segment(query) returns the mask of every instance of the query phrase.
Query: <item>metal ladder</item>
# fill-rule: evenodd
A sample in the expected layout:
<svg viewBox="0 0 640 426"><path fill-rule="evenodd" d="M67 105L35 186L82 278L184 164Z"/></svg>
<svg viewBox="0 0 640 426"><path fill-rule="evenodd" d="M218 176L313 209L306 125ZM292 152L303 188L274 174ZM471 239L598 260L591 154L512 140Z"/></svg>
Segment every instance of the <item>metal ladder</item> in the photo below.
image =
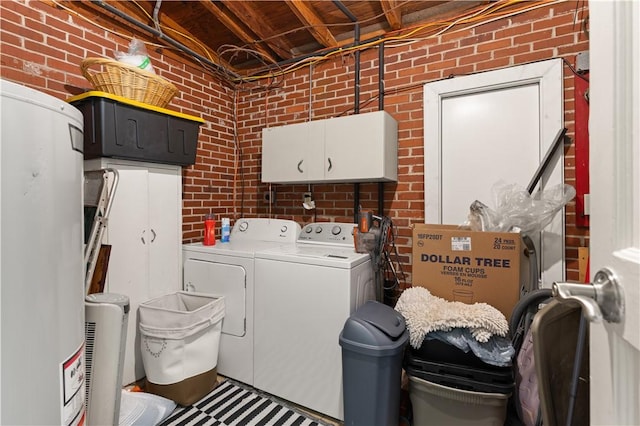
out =
<svg viewBox="0 0 640 426"><path fill-rule="evenodd" d="M118 174L117 170L108 168L92 171L85 171L84 176L84 197L85 223L87 220L87 211L92 217L91 228L85 243L84 258L84 263L86 267L85 278L85 294L88 294L95 270L102 242L102 236L108 222L108 218L112 203L116 191L118 180Z"/></svg>

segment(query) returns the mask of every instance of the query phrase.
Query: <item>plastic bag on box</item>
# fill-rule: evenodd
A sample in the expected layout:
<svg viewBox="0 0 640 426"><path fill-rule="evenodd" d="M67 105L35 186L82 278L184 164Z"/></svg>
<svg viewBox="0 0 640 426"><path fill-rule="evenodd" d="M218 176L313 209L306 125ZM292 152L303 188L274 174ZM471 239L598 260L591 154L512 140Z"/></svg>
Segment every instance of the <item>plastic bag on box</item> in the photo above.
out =
<svg viewBox="0 0 640 426"><path fill-rule="evenodd" d="M116 60L123 63L129 64L149 72L155 73L145 46L141 40L133 38L129 44L129 49L127 53L116 51L114 54Z"/></svg>
<svg viewBox="0 0 640 426"><path fill-rule="evenodd" d="M429 332L424 339L436 339L454 346L466 353L470 351L487 364L503 367L512 365L512 358L515 352L510 340L504 337L492 335L487 342L480 342L475 339L468 328L453 328L450 330L441 330Z"/></svg>
<svg viewBox="0 0 640 426"><path fill-rule="evenodd" d="M491 208L477 200L471 204L468 221L465 225L476 231L512 232L517 231L527 234L541 231L551 222L556 214L570 201L575 197L576 191L571 185L562 184L554 186L548 189L531 194L525 189L515 184L508 184L504 182L497 182L492 189L495 209Z"/></svg>

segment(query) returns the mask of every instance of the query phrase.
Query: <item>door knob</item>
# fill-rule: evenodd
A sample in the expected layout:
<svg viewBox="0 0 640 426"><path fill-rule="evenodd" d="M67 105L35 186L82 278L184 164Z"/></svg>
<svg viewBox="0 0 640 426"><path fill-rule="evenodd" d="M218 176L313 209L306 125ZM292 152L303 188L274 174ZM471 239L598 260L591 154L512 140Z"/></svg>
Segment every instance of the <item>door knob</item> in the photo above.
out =
<svg viewBox="0 0 640 426"><path fill-rule="evenodd" d="M603 268L597 272L594 278L594 282L589 284L582 284L554 282L552 288L552 295L557 299L564 301L575 300L582 306L583 315L591 322L599 322L603 319L608 322L617 323L621 322L624 316L624 298L622 289L614 273L609 268Z"/></svg>

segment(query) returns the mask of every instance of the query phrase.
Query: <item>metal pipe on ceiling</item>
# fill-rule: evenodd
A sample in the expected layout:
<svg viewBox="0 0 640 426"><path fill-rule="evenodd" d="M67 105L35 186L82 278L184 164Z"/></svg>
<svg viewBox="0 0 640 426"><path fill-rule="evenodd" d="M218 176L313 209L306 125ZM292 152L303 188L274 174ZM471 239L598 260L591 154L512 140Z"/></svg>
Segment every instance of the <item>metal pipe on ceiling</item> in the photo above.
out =
<svg viewBox="0 0 640 426"><path fill-rule="evenodd" d="M354 45L356 46L360 44L360 26L357 17L352 14L346 6L342 2L338 0L334 0L333 2L342 12L346 16L355 24L354 29ZM360 50L356 50L355 57L355 82L354 86L355 94L355 98L354 113L359 114L360 81Z"/></svg>
<svg viewBox="0 0 640 426"><path fill-rule="evenodd" d="M344 47L338 47L329 49L318 51L294 57L295 58L286 59L273 64L268 67L269 69L273 69L273 67L281 67L285 65L289 65L312 57L317 57L330 54L344 49ZM379 40L383 38L383 36L378 36L365 40L360 44L369 44Z"/></svg>
<svg viewBox="0 0 640 426"><path fill-rule="evenodd" d="M342 2L338 0L334 0L333 2L343 13L346 16L353 22L357 22L357 17L354 16L350 11Z"/></svg>
<svg viewBox="0 0 640 426"><path fill-rule="evenodd" d="M203 63L204 63L222 73L234 78L240 78L240 75L228 70L220 65L215 63L204 57L172 38L165 35L158 30L143 23L112 6L104 1L96 0L91 0L92 3L108 11L134 25L148 32L184 52L196 58Z"/></svg>
<svg viewBox="0 0 640 426"><path fill-rule="evenodd" d="M157 30L162 34L162 30L160 24L159 17L159 13L162 1L163 0L156 0L156 3L153 12L153 20Z"/></svg>

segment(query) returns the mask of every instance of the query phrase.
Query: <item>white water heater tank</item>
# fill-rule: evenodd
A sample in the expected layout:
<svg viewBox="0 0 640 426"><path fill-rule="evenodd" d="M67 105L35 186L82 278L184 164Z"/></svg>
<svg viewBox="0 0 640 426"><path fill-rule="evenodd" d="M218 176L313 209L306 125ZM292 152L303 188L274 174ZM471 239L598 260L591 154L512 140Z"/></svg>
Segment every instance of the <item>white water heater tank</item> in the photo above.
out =
<svg viewBox="0 0 640 426"><path fill-rule="evenodd" d="M85 423L84 344L83 185L83 116L76 108L59 99L24 86L0 79L0 232L1 370L0 425L77 425Z"/></svg>

